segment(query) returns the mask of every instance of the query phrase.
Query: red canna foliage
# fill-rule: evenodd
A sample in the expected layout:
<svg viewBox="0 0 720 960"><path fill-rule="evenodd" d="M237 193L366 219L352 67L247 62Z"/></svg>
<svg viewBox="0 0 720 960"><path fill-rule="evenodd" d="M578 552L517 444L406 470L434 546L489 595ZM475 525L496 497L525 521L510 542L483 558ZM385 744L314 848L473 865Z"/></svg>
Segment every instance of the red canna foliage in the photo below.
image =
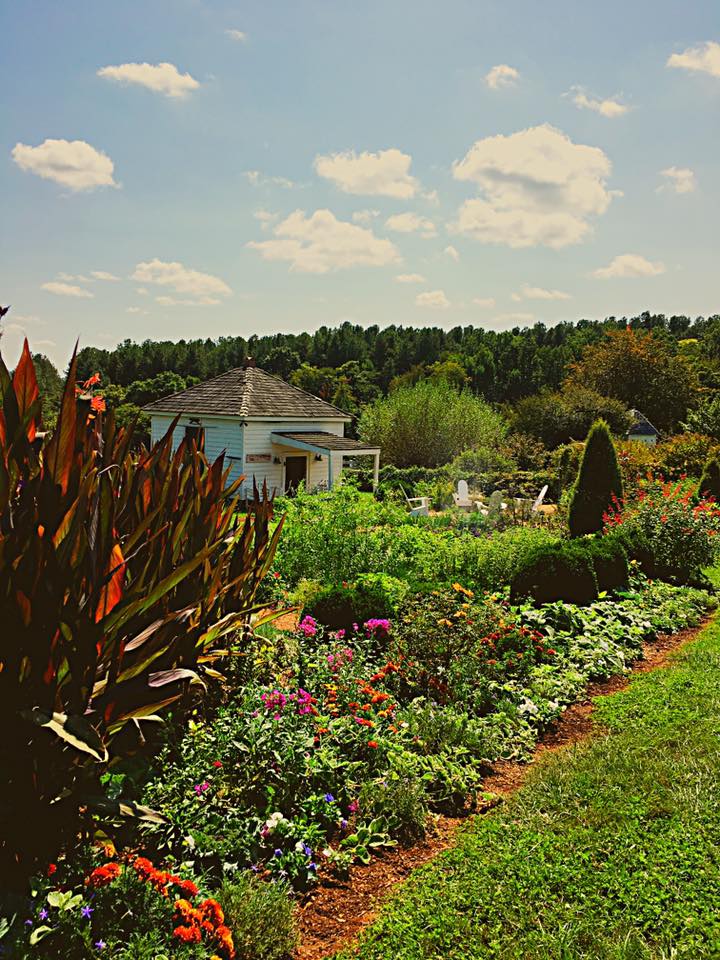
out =
<svg viewBox="0 0 720 960"><path fill-rule="evenodd" d="M112 413L104 414L89 391L98 382L92 378L77 389L73 356L55 429L51 436L43 435L37 382L27 342L12 379L0 357L0 729L0 764L6 784L0 799L0 877L23 878L39 860L48 863L64 841L77 836L79 809L97 806L118 815L139 811L99 799L99 775L110 756L121 750L116 736L130 721L136 724L181 697L191 683L202 685L213 643L245 627L259 583L272 562L282 523L271 534L272 501L258 493L245 518L239 519L237 493L240 481L231 484L222 457L211 464L193 442L172 450L172 429L153 448L132 452L132 430L117 429Z"/></svg>

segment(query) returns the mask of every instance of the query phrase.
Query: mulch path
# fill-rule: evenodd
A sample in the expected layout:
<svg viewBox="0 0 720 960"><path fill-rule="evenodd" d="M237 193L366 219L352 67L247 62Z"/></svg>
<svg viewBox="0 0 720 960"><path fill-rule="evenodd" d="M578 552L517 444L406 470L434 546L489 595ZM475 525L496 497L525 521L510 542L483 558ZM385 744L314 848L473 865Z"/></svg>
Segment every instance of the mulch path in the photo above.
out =
<svg viewBox="0 0 720 960"><path fill-rule="evenodd" d="M296 912L301 944L296 953L296 960L321 960L353 942L364 928L374 920L382 904L399 884L406 880L412 871L425 864L454 844L457 832L462 824L471 821L476 814L457 817L439 816L433 833L424 840L410 847L396 847L374 858L370 864L352 866L348 880L337 880L328 875L319 886L306 895ZM619 675L588 687L583 701L569 706L553 728L547 732L536 748L533 759L567 748L592 735L599 728L593 722L593 698L614 693L627 687L631 675ZM523 786L529 772L529 765L511 761L501 761L494 764L483 782L483 790L496 796L478 808L481 815ZM640 673L666 667L672 653L694 638L707 622L708 617L700 626L663 636L643 646L643 658L632 664L631 673Z"/></svg>

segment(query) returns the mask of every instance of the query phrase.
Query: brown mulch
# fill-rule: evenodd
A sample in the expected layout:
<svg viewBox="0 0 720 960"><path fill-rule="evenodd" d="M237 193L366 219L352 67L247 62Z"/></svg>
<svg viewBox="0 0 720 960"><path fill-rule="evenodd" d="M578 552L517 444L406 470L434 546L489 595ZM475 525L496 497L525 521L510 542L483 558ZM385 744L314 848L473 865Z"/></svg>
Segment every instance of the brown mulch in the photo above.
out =
<svg viewBox="0 0 720 960"><path fill-rule="evenodd" d="M296 912L301 941L295 960L321 960L353 942L363 929L374 920L382 903L409 874L454 844L457 831L471 816L457 817L439 816L432 836L410 847L396 847L373 859L370 864L353 866L347 880L323 879L323 884L307 894ZM556 724L537 745L533 759L567 748L592 735L598 728L593 722L593 698L614 693L627 687L631 676L620 675L588 686L584 700L568 707ZM523 785L529 773L529 765L511 761L496 762L483 782L483 789L492 796L480 805L480 815L497 805ZM671 635L663 635L643 647L643 658L633 664L631 673L641 673L665 667L673 653L696 636L708 620L700 625Z"/></svg>

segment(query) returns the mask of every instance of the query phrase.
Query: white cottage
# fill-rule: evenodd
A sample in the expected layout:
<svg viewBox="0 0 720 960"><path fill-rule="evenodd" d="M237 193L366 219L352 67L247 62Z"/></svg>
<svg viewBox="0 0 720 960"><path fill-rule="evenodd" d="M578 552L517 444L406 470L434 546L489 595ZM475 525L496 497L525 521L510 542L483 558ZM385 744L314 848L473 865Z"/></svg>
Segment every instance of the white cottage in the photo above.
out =
<svg viewBox="0 0 720 960"><path fill-rule="evenodd" d="M243 367L231 370L211 380L154 402L143 408L151 417L151 438L154 443L165 434L175 418L179 417L172 442L176 448L185 437L203 435L206 454L211 461L223 452L232 467L231 479L245 476L241 494L251 497L254 479L260 487L266 480L269 491L278 494L291 492L303 481L308 490L329 489L338 480L346 456L372 455L374 459L374 483L378 481L380 449L344 437L344 427L353 417L330 404L258 368L249 358Z"/></svg>

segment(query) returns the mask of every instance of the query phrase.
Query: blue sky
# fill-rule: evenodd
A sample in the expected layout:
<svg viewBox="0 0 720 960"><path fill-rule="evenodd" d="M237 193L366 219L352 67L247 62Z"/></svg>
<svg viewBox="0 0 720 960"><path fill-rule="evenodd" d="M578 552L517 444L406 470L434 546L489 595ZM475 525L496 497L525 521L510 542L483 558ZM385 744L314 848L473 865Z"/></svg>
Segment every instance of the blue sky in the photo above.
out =
<svg viewBox="0 0 720 960"><path fill-rule="evenodd" d="M697 315L719 311L717 248L720 32L715 2L639 2L427 0L301 0L247 4L209 0L31 1L0 5L4 84L0 99L0 192L4 222L0 242L0 303L10 303L2 352L14 363L23 335L63 367L74 342L109 347L125 337L158 339L311 330L340 322L453 326L475 324L493 328L651 310Z"/></svg>

